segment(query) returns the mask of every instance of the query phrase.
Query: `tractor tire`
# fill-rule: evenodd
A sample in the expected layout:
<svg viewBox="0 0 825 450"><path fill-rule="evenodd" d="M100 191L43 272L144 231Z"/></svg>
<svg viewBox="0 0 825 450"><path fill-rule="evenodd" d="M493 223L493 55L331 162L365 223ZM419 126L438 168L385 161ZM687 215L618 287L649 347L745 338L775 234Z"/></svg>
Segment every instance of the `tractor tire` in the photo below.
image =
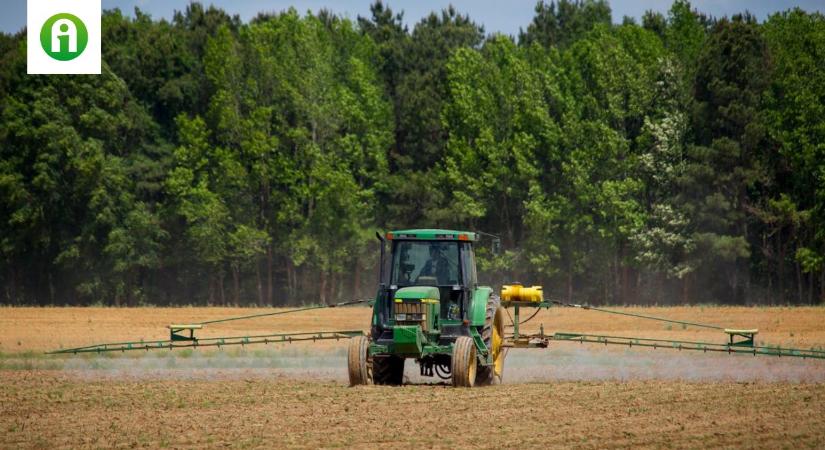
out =
<svg viewBox="0 0 825 450"><path fill-rule="evenodd" d="M477 368L476 348L472 338L465 336L459 336L454 344L451 364L452 380L453 387L473 387L475 383Z"/></svg>
<svg viewBox="0 0 825 450"><path fill-rule="evenodd" d="M476 385L483 386L502 383L505 353L502 344L504 333L504 311L500 304L500 298L496 295L491 295L488 300L486 311L485 323L481 331L481 337L487 347L493 354L493 365L489 366L479 365L476 378Z"/></svg>
<svg viewBox="0 0 825 450"><path fill-rule="evenodd" d="M365 336L357 336L350 339L348 349L348 366L349 382L350 386L363 385L369 385L372 381L372 376L371 372L372 366L368 353L369 349L369 338Z"/></svg>
<svg viewBox="0 0 825 450"><path fill-rule="evenodd" d="M386 356L374 356L372 362L372 371L373 383L377 385L399 385L403 384L403 375L405 359L394 355Z"/></svg>

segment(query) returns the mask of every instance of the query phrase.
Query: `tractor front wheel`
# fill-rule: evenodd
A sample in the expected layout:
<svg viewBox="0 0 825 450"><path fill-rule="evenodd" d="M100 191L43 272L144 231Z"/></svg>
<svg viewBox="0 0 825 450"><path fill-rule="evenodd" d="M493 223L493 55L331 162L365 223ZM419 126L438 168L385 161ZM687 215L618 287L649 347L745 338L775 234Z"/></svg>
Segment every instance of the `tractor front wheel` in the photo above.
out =
<svg viewBox="0 0 825 450"><path fill-rule="evenodd" d="M348 369L350 386L365 385L372 383L371 362L368 354L369 348L369 339L365 336L357 336L350 339L348 350Z"/></svg>
<svg viewBox="0 0 825 450"><path fill-rule="evenodd" d="M477 367L476 348L472 338L465 336L459 336L455 342L453 348L451 372L452 370L452 385L458 387L473 387L475 383Z"/></svg>

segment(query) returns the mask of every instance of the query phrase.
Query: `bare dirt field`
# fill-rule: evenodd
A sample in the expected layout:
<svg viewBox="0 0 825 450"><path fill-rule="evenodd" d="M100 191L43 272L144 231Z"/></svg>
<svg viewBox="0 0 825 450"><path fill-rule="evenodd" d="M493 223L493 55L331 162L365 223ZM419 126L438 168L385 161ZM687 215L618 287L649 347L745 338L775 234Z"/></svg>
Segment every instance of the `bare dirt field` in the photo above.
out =
<svg viewBox="0 0 825 450"><path fill-rule="evenodd" d="M269 311L225 308L0 308L0 448L159 448L405 447L418 446L451 448L552 447L605 448L666 447L825 448L825 361L600 346L572 343L552 343L548 350L513 350L508 354L504 385L480 389L454 389L417 376L417 366L409 363L405 372L408 385L401 387L346 387L345 341L211 350L179 350L79 356L44 356L42 351L109 341L167 338L167 323L190 322ZM758 342L805 348L825 346L825 308L759 308L683 307L675 308L621 308L625 311L740 328L759 328ZM547 332L564 331L722 342L726 338L720 332L572 309L553 309L539 314L527 331L543 323ZM201 336L232 335L311 330L364 329L370 317L368 308L342 308L206 326Z"/></svg>
<svg viewBox="0 0 825 450"><path fill-rule="evenodd" d="M348 388L337 382L303 381L290 378L227 377L208 380L82 380L56 372L6 372L0 390L0 423L3 447L75 448L80 447L167 447L178 448L229 447L441 447L445 448L560 447L602 448L641 447L745 447L749 448L818 447L825 445L825 431L822 426L825 385L751 383L613 382L574 382L506 385L482 389L458 389L430 386Z"/></svg>

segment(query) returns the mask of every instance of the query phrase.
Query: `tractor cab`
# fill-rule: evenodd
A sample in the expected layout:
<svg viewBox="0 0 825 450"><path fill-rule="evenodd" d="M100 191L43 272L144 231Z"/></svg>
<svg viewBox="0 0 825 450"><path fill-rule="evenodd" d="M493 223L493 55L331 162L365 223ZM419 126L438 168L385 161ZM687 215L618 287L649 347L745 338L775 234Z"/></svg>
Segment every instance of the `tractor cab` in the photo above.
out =
<svg viewBox="0 0 825 450"><path fill-rule="evenodd" d="M423 229L394 231L386 234L385 242L389 244L390 254L388 258L382 257L381 279L378 296L377 320L375 324L386 333L397 322L410 322L410 317L417 317L408 312L417 309L412 304L429 304L432 311L430 315L433 323L429 330L438 332L438 338L450 339L462 334L458 329L468 314L468 303L477 285L477 278L472 244L476 239L475 233L446 230Z"/></svg>
<svg viewBox="0 0 825 450"><path fill-rule="evenodd" d="M475 265L471 241L462 241L443 238L436 240L399 238L392 240L389 289L391 296L397 297L407 297L410 293L419 292L421 287L435 288L434 294L429 294L430 299L439 301L439 319L451 322L457 322L461 320L467 293L476 286ZM408 233L406 235L418 236L418 234Z"/></svg>

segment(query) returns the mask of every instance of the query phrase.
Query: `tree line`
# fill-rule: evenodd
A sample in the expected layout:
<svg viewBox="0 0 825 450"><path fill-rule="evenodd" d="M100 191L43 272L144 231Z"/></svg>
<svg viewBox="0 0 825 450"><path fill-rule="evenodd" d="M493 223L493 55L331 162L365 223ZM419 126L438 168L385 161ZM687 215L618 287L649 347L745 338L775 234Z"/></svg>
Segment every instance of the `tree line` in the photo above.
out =
<svg viewBox="0 0 825 450"><path fill-rule="evenodd" d="M630 17L615 25L608 2L601 0L562 0L537 3L532 21L515 36L492 33L452 7L432 13L408 28L402 15L380 1L371 4L371 16L348 20L330 11L262 13L247 23L216 8L193 3L169 20L155 20L136 8L134 18L112 9L102 17L103 70L100 76L26 76L26 32L0 37L0 304L198 304L279 305L334 301L373 294L378 270L374 231L422 226L477 230L501 235L503 252L494 256L484 244L477 248L481 279L493 284L517 280L544 285L547 295L596 304L666 304L711 302L729 304L819 304L825 294L825 17L797 9L774 14L761 23L746 12L730 17L712 18L677 0L666 14L647 12L638 24Z"/></svg>

